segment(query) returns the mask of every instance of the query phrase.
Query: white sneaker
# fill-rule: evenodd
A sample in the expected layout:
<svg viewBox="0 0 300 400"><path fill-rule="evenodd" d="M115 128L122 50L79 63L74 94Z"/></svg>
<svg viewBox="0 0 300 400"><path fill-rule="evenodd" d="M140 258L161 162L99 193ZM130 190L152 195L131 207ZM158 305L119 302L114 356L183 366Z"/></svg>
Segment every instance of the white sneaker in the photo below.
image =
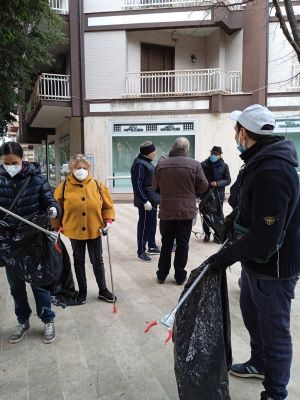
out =
<svg viewBox="0 0 300 400"><path fill-rule="evenodd" d="M46 345L47 344L51 343L55 341L55 328L53 320L48 322L44 324L44 330L43 341Z"/></svg>

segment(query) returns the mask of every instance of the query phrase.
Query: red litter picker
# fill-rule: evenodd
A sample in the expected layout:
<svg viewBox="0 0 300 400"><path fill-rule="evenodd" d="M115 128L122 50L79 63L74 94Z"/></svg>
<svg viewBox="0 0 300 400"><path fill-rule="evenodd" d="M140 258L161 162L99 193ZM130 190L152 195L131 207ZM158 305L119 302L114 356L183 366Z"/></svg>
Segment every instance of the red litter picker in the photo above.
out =
<svg viewBox="0 0 300 400"><path fill-rule="evenodd" d="M202 271L192 284L179 301L177 305L173 309L171 312L163 316L160 320L156 320L149 323L144 331L146 333L148 333L152 327L158 325L162 325L168 328L168 335L164 342L165 345L172 339L173 329L172 330L175 315L178 310L201 280L202 278L208 270L210 266L205 260L202 265L204 267ZM219 251L229 242L227 238L219 250Z"/></svg>

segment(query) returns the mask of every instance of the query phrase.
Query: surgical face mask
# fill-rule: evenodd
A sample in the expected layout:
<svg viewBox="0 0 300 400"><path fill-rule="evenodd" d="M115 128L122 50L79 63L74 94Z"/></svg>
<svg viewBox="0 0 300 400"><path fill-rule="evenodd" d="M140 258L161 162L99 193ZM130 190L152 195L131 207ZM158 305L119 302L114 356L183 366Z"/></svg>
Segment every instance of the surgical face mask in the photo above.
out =
<svg viewBox="0 0 300 400"><path fill-rule="evenodd" d="M210 161L214 163L214 162L218 161L218 156L214 155L216 154L211 154L213 155L210 155Z"/></svg>
<svg viewBox="0 0 300 400"><path fill-rule="evenodd" d="M240 153L244 153L247 149L245 146L240 143L240 140L237 144L237 148Z"/></svg>
<svg viewBox="0 0 300 400"><path fill-rule="evenodd" d="M77 180L84 181L88 176L88 171L86 169L80 168L81 169L76 169L73 173L73 174Z"/></svg>
<svg viewBox="0 0 300 400"><path fill-rule="evenodd" d="M23 166L18 164L16 165L7 165L3 164L3 166L10 176L13 177L21 171L22 167Z"/></svg>

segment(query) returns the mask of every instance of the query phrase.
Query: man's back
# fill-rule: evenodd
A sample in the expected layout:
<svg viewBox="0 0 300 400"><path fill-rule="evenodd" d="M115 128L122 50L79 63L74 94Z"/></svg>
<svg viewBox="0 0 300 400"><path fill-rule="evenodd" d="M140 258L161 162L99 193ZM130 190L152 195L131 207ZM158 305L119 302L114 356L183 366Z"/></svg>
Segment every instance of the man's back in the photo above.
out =
<svg viewBox="0 0 300 400"><path fill-rule="evenodd" d="M160 211L159 215L161 219L179 219L177 220L192 219L196 211L196 193L201 193L207 190L208 184L203 172L202 168L199 162L179 153L175 154L171 152L170 157L161 161L156 167L153 185L154 190L160 192L161 199L160 206Z"/></svg>

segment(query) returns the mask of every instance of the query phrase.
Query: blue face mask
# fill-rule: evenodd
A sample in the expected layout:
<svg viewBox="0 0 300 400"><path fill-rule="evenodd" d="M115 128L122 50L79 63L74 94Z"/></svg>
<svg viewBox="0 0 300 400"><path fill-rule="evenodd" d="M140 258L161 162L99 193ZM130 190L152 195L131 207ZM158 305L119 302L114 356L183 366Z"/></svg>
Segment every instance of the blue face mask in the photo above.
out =
<svg viewBox="0 0 300 400"><path fill-rule="evenodd" d="M214 163L214 162L218 161L218 156L217 156L213 154L210 156L210 161Z"/></svg>
<svg viewBox="0 0 300 400"><path fill-rule="evenodd" d="M244 153L247 149L246 147L240 144L239 145L238 143L237 148L240 153Z"/></svg>

